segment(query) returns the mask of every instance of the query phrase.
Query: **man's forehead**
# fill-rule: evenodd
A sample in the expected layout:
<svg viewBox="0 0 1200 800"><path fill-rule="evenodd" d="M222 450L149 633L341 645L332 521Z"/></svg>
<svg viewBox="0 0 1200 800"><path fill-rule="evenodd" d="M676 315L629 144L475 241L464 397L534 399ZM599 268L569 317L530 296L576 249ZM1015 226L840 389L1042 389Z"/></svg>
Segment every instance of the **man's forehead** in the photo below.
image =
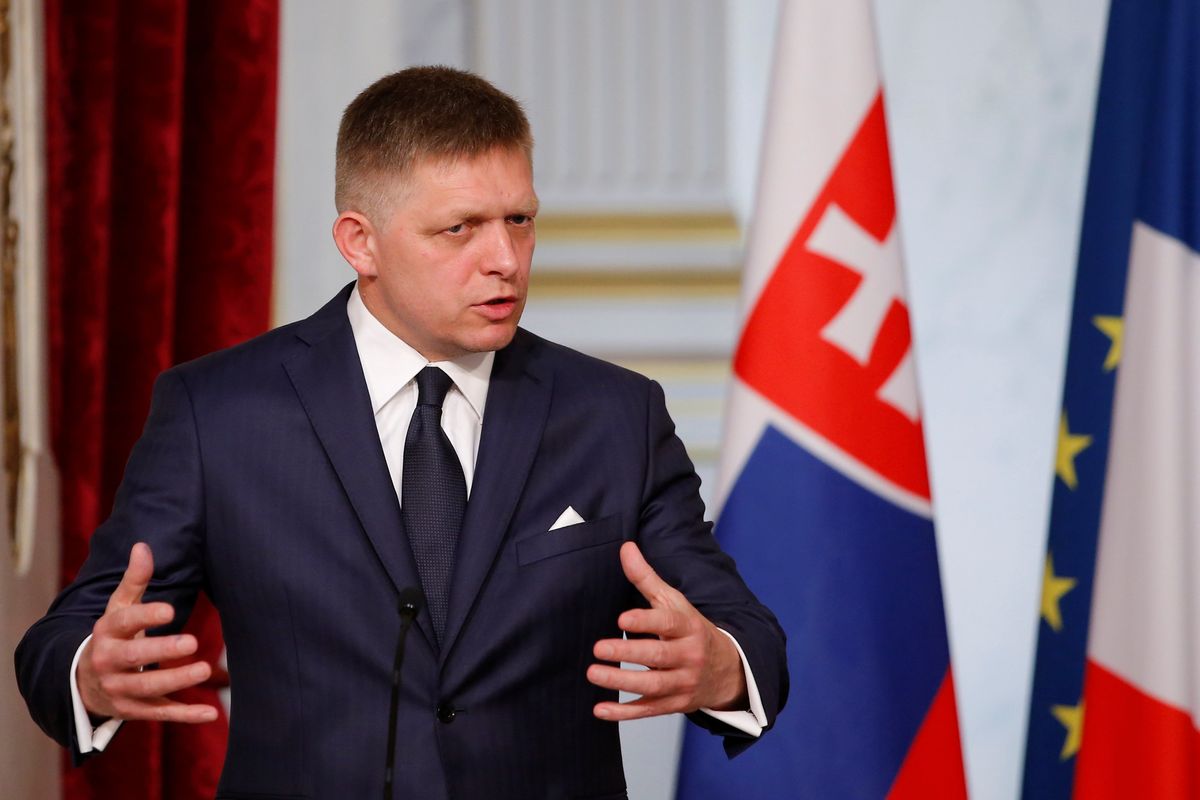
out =
<svg viewBox="0 0 1200 800"><path fill-rule="evenodd" d="M519 146L499 146L479 153L446 154L434 153L415 157L408 170L409 175L421 172L428 174L445 174L461 169L470 169L476 166L482 166L495 160L521 159L532 173L532 155Z"/></svg>
<svg viewBox="0 0 1200 800"><path fill-rule="evenodd" d="M380 201L378 214L381 221L397 212L436 213L439 220L456 214L461 218L487 216L494 214L534 214L540 205L532 183L532 166L527 152L518 147L499 147L478 155L454 156L436 154L421 157L400 173L377 173L372 181L377 188ZM484 175L485 161L497 157L503 160L514 155L524 162L521 177L505 183L501 189L503 196L493 209L480 207L481 193L472 191L471 170L457 169L457 176L452 176L456 169L472 162L479 162L480 176Z"/></svg>
<svg viewBox="0 0 1200 800"><path fill-rule="evenodd" d="M506 203L536 206L538 200L532 184L532 171L523 154L492 151L481 155L456 158L430 158L415 165L407 179L401 179L402 194L411 197L416 191L431 191L443 196L444 201L452 203L457 196L468 202L480 199L476 189L499 189ZM524 162L514 170L511 163L502 163L510 157L520 159Z"/></svg>

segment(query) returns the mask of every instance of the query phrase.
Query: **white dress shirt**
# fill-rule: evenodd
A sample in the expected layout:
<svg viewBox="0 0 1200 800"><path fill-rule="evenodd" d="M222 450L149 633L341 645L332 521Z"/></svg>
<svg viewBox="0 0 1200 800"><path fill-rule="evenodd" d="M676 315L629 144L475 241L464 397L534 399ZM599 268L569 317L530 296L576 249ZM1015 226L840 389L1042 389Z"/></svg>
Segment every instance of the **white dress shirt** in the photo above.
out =
<svg viewBox="0 0 1200 800"><path fill-rule="evenodd" d="M414 378L429 362L417 351L391 332L368 311L355 286L347 304L347 310L392 484L402 502L401 492L404 448L408 427L417 404L418 392ZM451 377L453 383L443 402L441 424L452 445L462 467L469 498L482 429L482 424L495 352L469 354L454 360L432 363Z"/></svg>
<svg viewBox="0 0 1200 800"><path fill-rule="evenodd" d="M401 501L403 454L407 430L418 399L415 375L430 363L418 352L390 331L369 312L355 287L348 300L347 311L392 484ZM469 498L481 435L494 352L472 353L453 360L432 363L451 377L453 384L443 403L442 426L462 466ZM72 664L70 679L79 752L104 749L120 725L121 719L111 719L93 729L77 689L76 668L80 655L90 636L81 645ZM733 642L742 659L751 711L702 711L750 735L759 736L767 721L758 690L744 653L732 635L722 630Z"/></svg>

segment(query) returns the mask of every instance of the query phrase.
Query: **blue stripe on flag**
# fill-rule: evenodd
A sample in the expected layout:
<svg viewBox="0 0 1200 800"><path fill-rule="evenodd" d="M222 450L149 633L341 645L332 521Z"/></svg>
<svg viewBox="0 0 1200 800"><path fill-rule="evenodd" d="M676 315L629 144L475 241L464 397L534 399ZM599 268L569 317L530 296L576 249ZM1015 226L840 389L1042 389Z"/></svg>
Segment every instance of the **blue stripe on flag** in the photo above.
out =
<svg viewBox="0 0 1200 800"><path fill-rule="evenodd" d="M691 800L726 798L777 800L788 798L882 798L887 792L947 670L949 660L932 523L883 500L808 453L771 426L763 434L727 500L716 529L718 537L760 599L776 613L787 634L792 689L787 709L770 735L730 763L725 760L718 738L688 726L677 796Z"/></svg>
<svg viewBox="0 0 1200 800"><path fill-rule="evenodd" d="M1150 105L1144 143L1145 163L1137 215L1140 219L1161 232L1184 243L1193 251L1200 252L1200 5L1193 0L1170 0L1167 13L1170 24L1165 26L1153 50L1157 55L1152 84L1142 87Z"/></svg>

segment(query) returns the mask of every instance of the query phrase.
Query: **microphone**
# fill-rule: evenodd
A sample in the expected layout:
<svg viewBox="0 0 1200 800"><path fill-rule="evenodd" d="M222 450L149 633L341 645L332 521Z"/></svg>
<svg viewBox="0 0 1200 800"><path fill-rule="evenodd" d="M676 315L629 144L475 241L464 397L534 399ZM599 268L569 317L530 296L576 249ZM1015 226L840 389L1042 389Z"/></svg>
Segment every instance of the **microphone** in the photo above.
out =
<svg viewBox="0 0 1200 800"><path fill-rule="evenodd" d="M389 718L389 726L385 767L384 800L392 800L398 709L401 680L401 670L404 654L404 645L408 631L424 602L423 592L418 587L406 587L398 593L398 610L401 620L401 625L396 647L392 675L392 685Z"/></svg>

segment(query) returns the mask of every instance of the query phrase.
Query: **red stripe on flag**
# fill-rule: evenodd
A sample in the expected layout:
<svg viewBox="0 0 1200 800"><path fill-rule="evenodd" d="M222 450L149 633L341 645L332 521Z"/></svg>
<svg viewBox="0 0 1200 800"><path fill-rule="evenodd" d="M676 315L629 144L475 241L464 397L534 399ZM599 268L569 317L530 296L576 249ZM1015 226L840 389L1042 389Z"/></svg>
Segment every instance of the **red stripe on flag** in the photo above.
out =
<svg viewBox="0 0 1200 800"><path fill-rule="evenodd" d="M807 250L808 241L828 210L835 205L880 243L892 232L896 217L883 100L879 94L839 162L778 263L748 319L733 364L738 377L777 406L886 479L925 499L930 496L921 424L880 398L880 391L907 353L911 342L908 309L900 301L890 303L865 365L822 336L823 329L850 301L863 279L850 267Z"/></svg>
<svg viewBox="0 0 1200 800"><path fill-rule="evenodd" d="M926 800L930 798L943 798L949 800L967 797L965 772L962 761L952 672L948 669L945 677L888 795L890 800Z"/></svg>
<svg viewBox="0 0 1200 800"><path fill-rule="evenodd" d="M1187 712L1164 703L1148 695L1137 687L1089 659L1085 676L1085 707L1082 746L1078 757L1074 796L1078 798L1128 798L1132 797L1183 798L1200 796L1200 732Z"/></svg>

